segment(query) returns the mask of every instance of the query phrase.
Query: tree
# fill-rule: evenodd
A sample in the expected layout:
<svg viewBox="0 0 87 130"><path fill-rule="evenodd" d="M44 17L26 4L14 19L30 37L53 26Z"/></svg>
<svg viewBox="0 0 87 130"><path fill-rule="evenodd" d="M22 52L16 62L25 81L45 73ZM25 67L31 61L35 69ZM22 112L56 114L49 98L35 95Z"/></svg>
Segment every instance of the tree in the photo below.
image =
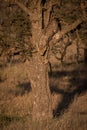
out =
<svg viewBox="0 0 87 130"><path fill-rule="evenodd" d="M54 6L57 5L60 7L61 6L61 2L62 0L55 1L51 0L32 0L32 2L29 0L25 0L24 3L20 2L17 0L10 0L8 1L13 2L19 7L28 15L29 15L29 20L31 23L31 31L32 35L31 38L31 42L33 45L35 49L35 52L34 52L31 60L30 63L31 70L29 71L31 80L30 78L32 88L33 100L33 113L32 111L33 120L45 120L49 118L52 118L53 114L52 116L51 98L51 94L49 86L48 70L49 56L50 48L54 45L62 38L64 34L66 34L72 30L73 30L86 19L84 8L82 8L83 10L84 17L82 17L73 22L71 25L65 26L67 27L61 30L60 26L60 22L58 18L52 16L52 11ZM28 7L27 8L26 3L28 3Z"/></svg>

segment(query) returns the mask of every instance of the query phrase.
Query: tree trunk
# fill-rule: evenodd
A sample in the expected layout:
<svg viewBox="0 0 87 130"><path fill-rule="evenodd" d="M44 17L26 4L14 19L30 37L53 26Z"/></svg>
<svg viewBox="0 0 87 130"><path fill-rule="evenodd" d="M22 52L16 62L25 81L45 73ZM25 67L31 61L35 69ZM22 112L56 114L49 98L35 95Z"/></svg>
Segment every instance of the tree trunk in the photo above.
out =
<svg viewBox="0 0 87 130"><path fill-rule="evenodd" d="M51 95L49 87L48 71L48 65L41 62L41 60L39 56L37 55L33 57L31 68L31 84L32 88L33 100L33 110L32 114L33 118L33 122L34 121L38 120L36 121L47 120L48 118L52 118L51 100Z"/></svg>

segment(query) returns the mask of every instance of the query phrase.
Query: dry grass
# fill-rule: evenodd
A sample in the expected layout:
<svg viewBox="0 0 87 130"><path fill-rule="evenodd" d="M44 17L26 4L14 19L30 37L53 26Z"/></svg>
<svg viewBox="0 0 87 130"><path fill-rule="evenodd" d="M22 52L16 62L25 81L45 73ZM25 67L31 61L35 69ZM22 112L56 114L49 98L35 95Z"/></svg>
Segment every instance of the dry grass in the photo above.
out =
<svg viewBox="0 0 87 130"><path fill-rule="evenodd" d="M29 76L27 72L28 66L28 62L27 64L25 63L26 64L21 64L14 66L10 66L6 68L0 70L0 120L0 130L86 130L87 128L87 96L86 81L87 74L84 65L76 65L72 67L68 66L67 70L67 72L65 67L63 70L57 70L52 73L54 74L50 76L50 83L52 95L52 98L54 113L55 118L51 120L40 122L32 122L32 113L31 115L32 107L32 96L31 87L29 81ZM75 71L77 70L77 67L79 71Z"/></svg>

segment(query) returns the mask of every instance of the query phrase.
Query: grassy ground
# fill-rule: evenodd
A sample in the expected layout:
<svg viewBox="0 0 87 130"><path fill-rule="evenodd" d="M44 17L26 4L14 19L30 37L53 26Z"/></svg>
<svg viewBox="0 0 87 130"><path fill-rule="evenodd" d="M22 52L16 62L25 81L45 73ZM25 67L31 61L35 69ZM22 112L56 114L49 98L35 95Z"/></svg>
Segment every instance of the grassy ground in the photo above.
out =
<svg viewBox="0 0 87 130"><path fill-rule="evenodd" d="M50 82L50 86L52 94L52 105L54 117L54 119L42 122L41 123L37 122L33 122L31 121L32 113L31 115L32 107L32 101L31 103L32 97L31 88L29 80L29 76L27 71L28 67L28 63L23 63L25 64L12 65L5 68L1 68L0 71L0 130L86 130L87 128L87 77L86 65L85 64L71 65L60 68L54 68L52 74L49 73Z"/></svg>

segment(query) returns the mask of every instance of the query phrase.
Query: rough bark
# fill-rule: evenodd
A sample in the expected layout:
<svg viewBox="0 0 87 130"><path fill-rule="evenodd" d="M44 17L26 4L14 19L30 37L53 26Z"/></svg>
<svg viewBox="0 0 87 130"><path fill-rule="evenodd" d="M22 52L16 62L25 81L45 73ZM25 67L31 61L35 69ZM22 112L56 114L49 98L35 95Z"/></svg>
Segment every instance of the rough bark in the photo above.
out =
<svg viewBox="0 0 87 130"><path fill-rule="evenodd" d="M32 59L30 76L31 80L32 91L33 99L33 108L32 117L34 121L39 120L37 121L44 120L45 120L49 118L52 118L51 100L51 95L49 87L48 70L48 64L45 64L43 60L43 56L42 55L44 48L46 45L47 38L45 36L42 32L42 20L41 13L39 11L41 10L39 9L40 10L35 10L33 15L29 18L31 18L32 32L32 39L31 39L34 46L36 47L37 53L33 55L33 59Z"/></svg>
<svg viewBox="0 0 87 130"><path fill-rule="evenodd" d="M33 99L33 113L32 111L33 119L34 121L39 120L37 121L46 120L49 118L52 118L52 114L51 101L51 95L49 87L48 71L48 65L43 63L42 62L39 56L37 54L35 57L34 55L31 65L31 73L30 71L32 89Z"/></svg>

